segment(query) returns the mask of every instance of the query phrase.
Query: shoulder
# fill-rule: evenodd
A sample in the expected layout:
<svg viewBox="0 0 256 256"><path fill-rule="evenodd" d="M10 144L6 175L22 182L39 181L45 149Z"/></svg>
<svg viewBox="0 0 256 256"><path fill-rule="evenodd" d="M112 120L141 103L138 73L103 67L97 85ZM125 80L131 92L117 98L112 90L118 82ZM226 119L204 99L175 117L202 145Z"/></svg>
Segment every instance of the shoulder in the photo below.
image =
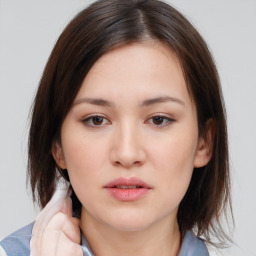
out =
<svg viewBox="0 0 256 256"><path fill-rule="evenodd" d="M179 256L209 256L209 255L208 251L204 242L201 238L196 237L191 231L187 231L183 240Z"/></svg>
<svg viewBox="0 0 256 256"><path fill-rule="evenodd" d="M8 256L29 256L30 254L30 242L32 231L32 230L34 223L31 223L8 236L1 241L0 240L0 245L5 251L7 255Z"/></svg>

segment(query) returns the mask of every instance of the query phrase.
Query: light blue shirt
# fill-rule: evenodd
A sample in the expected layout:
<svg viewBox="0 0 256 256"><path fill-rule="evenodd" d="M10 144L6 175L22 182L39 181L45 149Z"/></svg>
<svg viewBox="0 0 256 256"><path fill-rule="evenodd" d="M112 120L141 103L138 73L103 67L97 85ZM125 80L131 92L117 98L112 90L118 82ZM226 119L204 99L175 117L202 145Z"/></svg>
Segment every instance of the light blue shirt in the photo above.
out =
<svg viewBox="0 0 256 256"><path fill-rule="evenodd" d="M8 236L0 242L0 244L6 253L7 256L30 256L30 241L34 222L28 225ZM198 238L191 232L187 231L183 240L180 252L179 251L179 256L209 256L207 249L202 239ZM85 237L84 237L82 233L81 246L84 256L94 256Z"/></svg>

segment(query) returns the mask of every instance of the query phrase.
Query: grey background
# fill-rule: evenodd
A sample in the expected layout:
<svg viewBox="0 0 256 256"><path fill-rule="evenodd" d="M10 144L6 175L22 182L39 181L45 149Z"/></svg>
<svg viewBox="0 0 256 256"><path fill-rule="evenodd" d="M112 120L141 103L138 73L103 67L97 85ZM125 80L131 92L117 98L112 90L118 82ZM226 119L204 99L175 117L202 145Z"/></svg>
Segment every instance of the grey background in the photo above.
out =
<svg viewBox="0 0 256 256"><path fill-rule="evenodd" d="M54 43L64 27L74 15L91 1L73 0L50 1L20 0L0 0L0 125L0 239L13 231L34 220L38 210L33 206L29 189L26 189L26 175L28 120L28 115L35 91L44 67ZM237 245L223 251L223 255L229 255L236 256L241 255L248 256L255 255L256 203L256 169L255 165L256 153L256 24L256 0L168 0L176 7L187 16L198 29L208 43L217 63L222 83L228 117L231 168L233 188L233 204L236 227L234 233L234 240Z"/></svg>

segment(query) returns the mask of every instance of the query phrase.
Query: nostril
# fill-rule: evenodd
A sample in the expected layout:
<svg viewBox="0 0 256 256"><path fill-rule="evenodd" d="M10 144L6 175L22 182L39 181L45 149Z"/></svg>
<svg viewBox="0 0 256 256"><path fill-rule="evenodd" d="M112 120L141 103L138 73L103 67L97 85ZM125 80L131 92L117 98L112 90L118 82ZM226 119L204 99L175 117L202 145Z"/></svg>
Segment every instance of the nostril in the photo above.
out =
<svg viewBox="0 0 256 256"><path fill-rule="evenodd" d="M113 162L113 165L116 166L122 166L126 168L130 168L136 166L141 166L142 164L142 162L140 161L124 162L126 161L119 162L121 161L117 161Z"/></svg>
<svg viewBox="0 0 256 256"><path fill-rule="evenodd" d="M136 144L126 143L118 141L119 143L114 144L112 149L110 151L110 159L111 163L115 166L122 166L126 168L129 168L133 166L138 166L136 167L143 165L146 159L146 153L141 145L137 143Z"/></svg>

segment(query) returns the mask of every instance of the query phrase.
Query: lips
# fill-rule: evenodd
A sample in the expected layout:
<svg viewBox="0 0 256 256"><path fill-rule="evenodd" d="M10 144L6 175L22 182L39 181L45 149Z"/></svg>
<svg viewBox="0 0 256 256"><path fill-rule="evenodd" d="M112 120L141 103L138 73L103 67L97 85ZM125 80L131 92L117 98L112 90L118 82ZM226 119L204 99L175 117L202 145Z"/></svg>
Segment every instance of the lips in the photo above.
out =
<svg viewBox="0 0 256 256"><path fill-rule="evenodd" d="M108 183L105 187L105 188L124 187L133 187L131 188L138 187L146 188L150 189L151 187L146 183L140 179L136 177L126 178L120 177Z"/></svg>
<svg viewBox="0 0 256 256"><path fill-rule="evenodd" d="M140 179L136 177L126 178L121 177L114 180L110 182L105 186L104 187L114 199L121 201L133 201L138 200L147 194L152 188L146 183Z"/></svg>

